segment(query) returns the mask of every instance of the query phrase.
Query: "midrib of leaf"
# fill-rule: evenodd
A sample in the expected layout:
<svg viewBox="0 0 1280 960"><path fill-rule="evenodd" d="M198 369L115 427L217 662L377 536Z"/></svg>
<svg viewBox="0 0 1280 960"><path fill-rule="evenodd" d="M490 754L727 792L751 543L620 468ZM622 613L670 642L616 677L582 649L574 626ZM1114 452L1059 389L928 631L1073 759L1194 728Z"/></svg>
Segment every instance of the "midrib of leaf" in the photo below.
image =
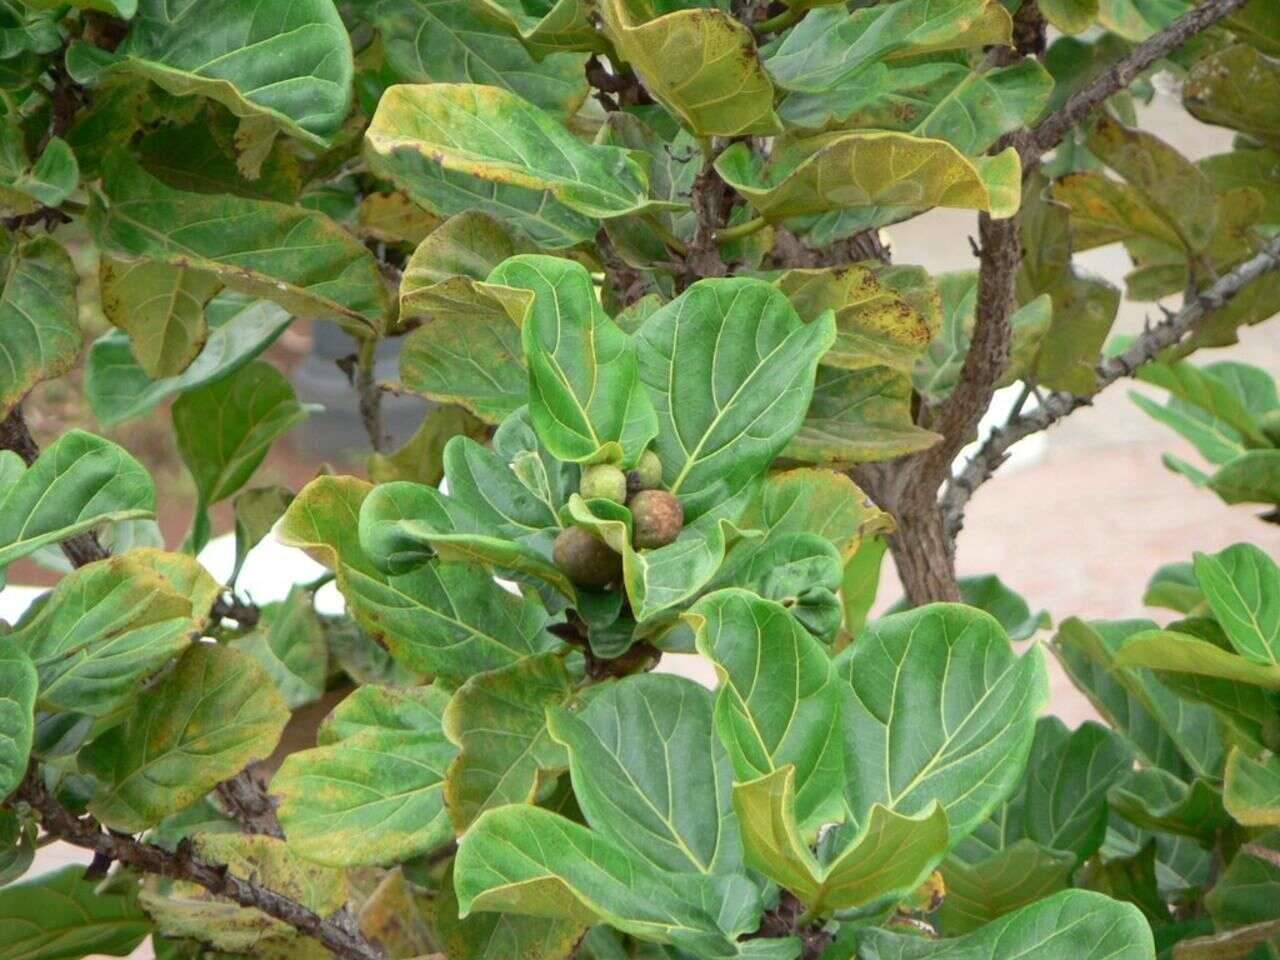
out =
<svg viewBox="0 0 1280 960"><path fill-rule="evenodd" d="M1248 615L1244 622L1259 638L1262 642L1271 664L1280 664L1275 652L1277 645L1275 632L1269 635L1263 630L1261 622L1258 617L1260 606L1255 607L1248 601L1238 587L1234 578L1226 575L1225 569L1222 574L1230 586L1231 593L1238 599L1240 607L1247 611ZM1253 574L1258 579L1260 603L1262 594L1261 581L1256 565L1250 557L1250 567ZM1214 559L1215 564L1221 569L1224 564ZM1232 619L1241 620L1237 615Z"/></svg>

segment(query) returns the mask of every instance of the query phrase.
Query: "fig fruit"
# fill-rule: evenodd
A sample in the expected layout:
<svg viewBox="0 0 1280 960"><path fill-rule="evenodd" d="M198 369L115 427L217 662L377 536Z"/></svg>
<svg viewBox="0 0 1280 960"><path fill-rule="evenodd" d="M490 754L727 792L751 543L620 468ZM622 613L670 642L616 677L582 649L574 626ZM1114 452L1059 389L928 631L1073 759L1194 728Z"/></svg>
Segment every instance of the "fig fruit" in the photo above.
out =
<svg viewBox="0 0 1280 960"><path fill-rule="evenodd" d="M683 527L684 515L682 504L677 497L667 491L657 490L642 490L634 495L629 502L633 520L633 543L637 548L650 549L667 545L675 540Z"/></svg>
<svg viewBox="0 0 1280 960"><path fill-rule="evenodd" d="M622 557L585 529L578 527L565 528L556 538L553 547L553 562L576 585L589 588L602 589L619 580L622 574Z"/></svg>
<svg viewBox="0 0 1280 960"><path fill-rule="evenodd" d="M626 474L627 491L629 496L633 496L640 491L658 488L662 481L662 465L656 454L652 451L646 450L641 456L635 467Z"/></svg>
<svg viewBox="0 0 1280 960"><path fill-rule="evenodd" d="M618 467L606 463L587 468L583 473L580 481L579 492L584 499L604 499L619 503L624 503L627 495L627 477Z"/></svg>

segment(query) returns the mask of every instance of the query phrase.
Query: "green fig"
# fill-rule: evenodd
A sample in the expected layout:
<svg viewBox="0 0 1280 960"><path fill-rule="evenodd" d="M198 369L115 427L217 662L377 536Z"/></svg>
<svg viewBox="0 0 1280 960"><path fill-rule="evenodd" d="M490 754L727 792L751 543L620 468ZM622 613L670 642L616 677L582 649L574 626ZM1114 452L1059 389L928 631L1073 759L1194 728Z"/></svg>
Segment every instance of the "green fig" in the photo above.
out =
<svg viewBox="0 0 1280 960"><path fill-rule="evenodd" d="M603 589L622 578L622 557L585 529L578 527L565 528L556 538L553 547L553 562L575 585L596 589Z"/></svg>
<svg viewBox="0 0 1280 960"><path fill-rule="evenodd" d="M626 474L627 496L633 496L640 491L659 488L662 482L662 464L654 451L646 450L641 456L635 467Z"/></svg>
<svg viewBox="0 0 1280 960"><path fill-rule="evenodd" d="M683 527L684 515L682 504L677 497L667 491L657 490L642 490L632 497L629 504L633 519L633 543L637 548L652 549L667 545L675 540Z"/></svg>
<svg viewBox="0 0 1280 960"><path fill-rule="evenodd" d="M580 480L579 493L585 499L604 499L619 503L625 503L627 495L627 476L617 467L606 463L586 468Z"/></svg>

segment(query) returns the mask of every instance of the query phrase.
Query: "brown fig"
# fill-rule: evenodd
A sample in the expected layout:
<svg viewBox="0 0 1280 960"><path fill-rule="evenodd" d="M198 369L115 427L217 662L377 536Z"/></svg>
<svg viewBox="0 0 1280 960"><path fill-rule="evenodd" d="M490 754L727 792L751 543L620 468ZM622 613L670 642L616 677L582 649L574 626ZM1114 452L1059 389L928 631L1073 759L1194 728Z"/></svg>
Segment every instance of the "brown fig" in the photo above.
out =
<svg viewBox="0 0 1280 960"><path fill-rule="evenodd" d="M553 547L553 559L556 566L576 585L589 588L602 589L619 580L622 573L622 558L603 542L581 527L568 527L556 537Z"/></svg>
<svg viewBox="0 0 1280 960"><path fill-rule="evenodd" d="M667 545L675 540L683 527L684 521L683 507L678 498L669 492L660 490L642 490L631 498L628 505L633 517L633 543L637 548L650 549Z"/></svg>

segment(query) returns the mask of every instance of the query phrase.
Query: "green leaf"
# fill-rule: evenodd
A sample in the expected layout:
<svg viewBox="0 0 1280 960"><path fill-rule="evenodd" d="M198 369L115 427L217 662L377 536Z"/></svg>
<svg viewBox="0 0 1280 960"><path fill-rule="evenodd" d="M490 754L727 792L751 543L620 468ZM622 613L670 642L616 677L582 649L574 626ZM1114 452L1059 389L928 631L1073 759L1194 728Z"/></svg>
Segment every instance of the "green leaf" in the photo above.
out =
<svg viewBox="0 0 1280 960"><path fill-rule="evenodd" d="M745 490L774 460L800 424L809 405L816 362L833 344L836 324L829 314L805 325L782 292L757 279L737 278L701 280L647 319L637 335L640 376L658 413L659 429L653 446L662 462L666 487L681 498L688 524Z"/></svg>
<svg viewBox="0 0 1280 960"><path fill-rule="evenodd" d="M1084 32L1096 21L1099 11L1099 0L1040 0L1043 15L1050 25L1065 34L1078 34Z"/></svg>
<svg viewBox="0 0 1280 960"><path fill-rule="evenodd" d="M537 107L566 118L574 114L588 93L583 55L563 51L536 58L512 32L490 18L477 13L475 6L462 0L373 0L360 12L379 30L387 63L399 81L421 84L437 82L472 83L505 88Z"/></svg>
<svg viewBox="0 0 1280 960"><path fill-rule="evenodd" d="M1252 450L1222 466L1208 481L1209 486L1228 504L1247 503L1280 503L1280 450Z"/></svg>
<svg viewBox="0 0 1280 960"><path fill-rule="evenodd" d="M1052 648L1063 666L1105 719L1126 736L1147 762L1189 780L1192 776L1219 777L1224 751L1212 712L1202 705L1183 701L1145 669L1121 668L1116 659L1130 637L1154 626L1150 621L1085 622L1072 617L1062 623Z"/></svg>
<svg viewBox="0 0 1280 960"><path fill-rule="evenodd" d="M240 954L250 952L266 957L316 957L321 954L296 929L253 908L245 908L193 884L178 881L168 882L151 880L141 895L142 904L155 922L157 931L171 937L199 941L217 950ZM209 862L225 864L230 875L262 885L325 919L330 918L346 904L349 894L345 873L314 864L297 857L286 843L270 836L203 832L194 839L194 853Z"/></svg>
<svg viewBox="0 0 1280 960"><path fill-rule="evenodd" d="M221 194L215 196L172 189L154 178L121 152L104 164L102 194L96 194L89 215L89 225L101 250L120 259L155 261L208 272L235 290L273 300L297 316L336 319L360 338L381 332L389 309L385 287L373 257L356 239L324 215L296 206Z"/></svg>
<svg viewBox="0 0 1280 960"><path fill-rule="evenodd" d="M429 234L417 247L405 266L400 287L402 313L413 313L415 296L420 292L459 277L483 282L502 261L519 253L533 252L528 245L513 235L498 221L482 212L470 211L452 216Z"/></svg>
<svg viewBox="0 0 1280 960"><path fill-rule="evenodd" d="M1280 826L1280 761L1273 753L1259 759L1251 758L1238 747L1233 747L1228 759L1225 775L1224 803L1227 810L1236 821L1245 826Z"/></svg>
<svg viewBox="0 0 1280 960"><path fill-rule="evenodd" d="M546 531L556 532L560 525L552 505L522 482L504 459L492 449L466 437L456 437L446 445L443 461L451 498L469 507L481 522L512 540L534 536Z"/></svg>
<svg viewBox="0 0 1280 960"><path fill-rule="evenodd" d="M784 450L784 457L805 462L838 465L886 460L929 448L941 440L941 435L914 425L911 414L912 383L908 376L883 366L860 370L843 370L821 365L817 371L812 401L807 416Z"/></svg>
<svg viewBox="0 0 1280 960"><path fill-rule="evenodd" d="M1248 44L1238 44L1215 52L1197 61L1188 74L1183 89L1183 103L1191 114L1203 122L1231 128L1254 140L1273 146L1280 145L1280 113L1274 109L1275 98L1280 95L1280 62Z"/></svg>
<svg viewBox="0 0 1280 960"><path fill-rule="evenodd" d="M363 688L356 694L380 713L364 718L355 712L366 703L343 702L321 729L321 746L289 755L272 781L271 790L280 797L279 815L291 848L300 856L333 867L392 865L432 851L454 836L443 801L444 772L458 751L445 737L440 722L449 695L433 687L408 689L402 694L383 693L376 688Z"/></svg>
<svg viewBox="0 0 1280 960"><path fill-rule="evenodd" d="M294 319L285 310L266 300L251 300L241 295L224 291L208 304L204 315L209 332L201 351L179 376L153 380L145 372L134 355L128 338L121 332L110 332L97 339L90 349L85 372L85 393L95 417L105 427L144 415L168 396L201 386L236 370L264 351Z"/></svg>
<svg viewBox="0 0 1280 960"><path fill-rule="evenodd" d="M271 681L249 656L226 648L199 643L188 650L164 679L139 695L122 723L103 734L79 753L80 769L100 781L89 808L103 823L125 832L138 832L196 801L213 787L274 750L290 714Z"/></svg>
<svg viewBox="0 0 1280 960"><path fill-rule="evenodd" d="M81 345L76 293L78 280L74 265L63 247L48 236L17 243L7 235L0 239L0 268L4 275L0 298L0 385L0 414L6 416L37 383L66 374L74 365Z"/></svg>
<svg viewBox="0 0 1280 960"><path fill-rule="evenodd" d="M948 843L947 815L936 802L915 817L905 817L877 804L872 806L859 832L823 863L810 850L795 819L794 765L788 764L756 780L733 786L734 806L741 824L748 864L793 893L814 914L860 907L887 900L901 900L922 884L944 856Z"/></svg>
<svg viewBox="0 0 1280 960"><path fill-rule="evenodd" d="M526 4L510 0L481 0L479 8L484 14L495 19L520 38L535 56L544 56L561 50L583 50L600 51L602 44L590 20L591 9L581 0L539 0Z"/></svg>
<svg viewBox="0 0 1280 960"><path fill-rule="evenodd" d="M685 614L695 631L697 651L714 663L720 683L715 709L715 726L729 753L737 783L753 781L789 765L794 766L795 817L806 836L812 836L821 824L840 820L843 758L840 739L841 703L846 696L828 656L818 642L782 606L740 589L723 589L703 598Z"/></svg>
<svg viewBox="0 0 1280 960"><path fill-rule="evenodd" d="M33 163L28 161L24 147L22 127L7 116L0 120L0 208L20 215L34 212L42 207L59 207L79 185L79 170L75 156L66 141L58 137L51 137L40 156Z"/></svg>
<svg viewBox="0 0 1280 960"><path fill-rule="evenodd" d="M844 561L860 550L868 538L890 530L892 521L889 515L875 507L863 491L845 474L823 469L798 468L770 473L760 488L759 494L748 506L739 521L742 527L765 531L764 537L758 541L749 541L744 546L757 547L783 536L801 533L817 535L833 545Z"/></svg>
<svg viewBox="0 0 1280 960"><path fill-rule="evenodd" d="M732 770L727 755L713 729L713 694L691 681L671 675L643 674L623 679L605 688L576 713L552 708L547 723L552 737L567 749L575 797L593 831L660 870L728 874L741 871L741 841L731 803Z"/></svg>
<svg viewBox="0 0 1280 960"><path fill-rule="evenodd" d="M1210 370L1186 362L1166 363L1145 364L1138 372L1138 378L1166 390L1184 404L1190 404L1200 409L1216 426L1220 424L1236 432L1252 446L1268 446L1269 442L1263 434L1257 416L1246 407L1239 393Z"/></svg>
<svg viewBox="0 0 1280 960"><path fill-rule="evenodd" d="M558 120L507 90L477 84L392 85L383 95L365 137L367 157L372 168L414 195L418 170L426 163L501 185L505 184L540 193L586 217L606 218L667 208L670 203L648 199L648 176L642 164L625 149L585 143L571 134Z"/></svg>
<svg viewBox="0 0 1280 960"><path fill-rule="evenodd" d="M1114 810L1139 827L1157 832L1181 834L1211 843L1216 831L1230 825L1223 809L1223 800L1220 791L1204 779L1196 778L1189 785L1161 768L1147 768L1135 771L1111 787L1106 800Z"/></svg>
<svg viewBox="0 0 1280 960"><path fill-rule="evenodd" d="M954 857L948 859L941 869L946 895L938 912L942 928L949 937L967 934L999 918L1028 906L1066 887L1077 861L1073 855L1044 848L1027 839L1021 839L987 859L971 864Z"/></svg>
<svg viewBox="0 0 1280 960"><path fill-rule="evenodd" d="M1111 786L1132 768L1132 752L1119 735L1096 723L1087 722L1070 732L1059 719L1043 718L1037 725L1036 736L1027 765L1027 787L1022 809L1026 837L1046 848L1075 853L1080 863L1096 852L1103 842L1107 818L1107 793Z"/></svg>
<svg viewBox="0 0 1280 960"><path fill-rule="evenodd" d="M316 701L324 694L329 671L329 656L322 625L314 609L314 593L296 584L282 602L263 607L261 620L254 631L233 641L232 646L251 655L268 675L291 710Z"/></svg>
<svg viewBox="0 0 1280 960"><path fill-rule="evenodd" d="M386 574L362 549L357 532L362 505L375 487L353 477L320 477L308 484L292 502L279 526L280 541L303 549L335 573L338 587L357 621L388 647L397 661L412 671L436 674L460 681L472 675L505 666L532 655L561 647L561 642L545 630L549 615L535 600L514 595L497 584L487 570L470 564L433 562L418 565L404 573ZM384 484L379 490L398 488L402 484Z"/></svg>
<svg viewBox="0 0 1280 960"><path fill-rule="evenodd" d="M370 455L368 465L370 478L376 483L404 480L438 486L444 475L444 449L454 437L464 437L475 440L482 440L489 434L486 425L462 407L449 405L429 409L415 433L404 445L390 454L374 453Z"/></svg>
<svg viewBox="0 0 1280 960"><path fill-rule="evenodd" d="M530 803L548 776L562 771L569 765L566 750L549 735L546 709L566 703L573 690L564 662L552 653L528 657L510 666L474 676L458 689L444 714L443 727L446 736L461 749L449 768L445 783L445 803L456 830L475 830L475 819L485 811L508 804Z"/></svg>
<svg viewBox="0 0 1280 960"><path fill-rule="evenodd" d="M81 42L68 51L67 67L78 83L96 84L117 73L144 77L175 97L197 95L216 100L242 119L241 137L250 124L265 124L265 130L280 130L321 147L338 132L350 109L354 68L350 40L336 8L327 0L303 0L280 9L258 0L194 0L177 9L163 0L138 0L138 12L124 41L111 53Z"/></svg>
<svg viewBox="0 0 1280 960"><path fill-rule="evenodd" d="M159 379L178 376L187 368L204 347L209 333L204 314L206 304L222 289L222 283L212 274L166 263L142 260L125 263L103 255L99 269L101 305L108 321L129 335L134 355L149 378Z"/></svg>
<svg viewBox="0 0 1280 960"><path fill-rule="evenodd" d="M622 60L633 68L646 90L691 132L699 136L776 135L782 128L773 110L774 89L757 55L755 40L750 30L727 13L714 8L666 10L645 0L605 0L599 9L606 31Z"/></svg>
<svg viewBox="0 0 1280 960"><path fill-rule="evenodd" d="M155 488L148 472L122 448L106 440L80 430L68 430L42 452L37 460L0 492L0 569L48 544L56 543L105 523L153 516L155 505Z"/></svg>
<svg viewBox="0 0 1280 960"><path fill-rule="evenodd" d="M1280 849L1280 833L1272 829L1256 837L1250 845L1258 848L1258 855L1245 848L1232 858L1213 887L1205 897L1205 904L1216 925L1224 929L1275 919L1274 905L1280 893L1280 866L1265 857Z"/></svg>
<svg viewBox="0 0 1280 960"><path fill-rule="evenodd" d="M460 919L458 900L454 882L454 868L449 866L432 909L435 933L447 956L456 960L492 960L504 956L518 956L526 960L562 960L574 954L587 928L587 923L500 912L474 912Z"/></svg>
<svg viewBox="0 0 1280 960"><path fill-rule="evenodd" d="M1280 665L1260 663L1232 653L1211 642L1177 631L1156 629L1141 632L1129 638L1120 651L1116 661L1119 666L1141 667L1174 673L1187 673L1250 684L1280 691Z"/></svg>
<svg viewBox="0 0 1280 960"><path fill-rule="evenodd" d="M135 887L125 886L125 892L99 892L99 884L84 877L85 869L82 865L70 865L0 890L0 943L4 944L3 957L18 960L78 960L87 955L127 956L151 933L151 922L139 906Z"/></svg>
<svg viewBox="0 0 1280 960"><path fill-rule="evenodd" d="M198 499L194 538L197 551L208 539L207 508L233 495L250 479L276 439L306 419L308 412L296 399L290 381L271 364L257 360L232 375L195 390L187 391L174 405L171 413L181 455L196 484Z"/></svg>
<svg viewBox="0 0 1280 960"><path fill-rule="evenodd" d="M963 602L983 610L996 618L1007 633L1011 641L1018 642L1030 639L1038 630L1051 626L1051 618L1047 611L1042 610L1033 614L1025 600L993 574L979 576L961 577L958 581Z"/></svg>
<svg viewBox="0 0 1280 960"><path fill-rule="evenodd" d="M1232 645L1243 656L1257 663L1280 667L1280 568L1267 553L1253 545L1240 543L1214 555L1198 553L1194 557L1194 571L1207 602Z"/></svg>
<svg viewBox="0 0 1280 960"><path fill-rule="evenodd" d="M1155 951L1149 924L1138 908L1089 891L1072 890L1061 892L1005 916L963 936L935 941L873 928L859 934L856 960L1015 960L1020 957L1069 958L1073 960L1155 960Z"/></svg>
<svg viewBox="0 0 1280 960"><path fill-rule="evenodd" d="M136 694L141 683L182 651L198 636L198 624L193 615L192 601L178 587L131 553L85 565L67 575L31 618L22 623L11 637L34 661L40 677L39 703L43 709L72 712L94 717L108 717Z"/></svg>
<svg viewBox="0 0 1280 960"><path fill-rule="evenodd" d="M475 911L495 910L585 923L602 922L640 939L669 944L708 958L737 956L738 949L731 940L752 917L758 920L760 906L753 887L742 877L721 878L660 871L584 827L539 807L512 805L486 812L472 825L457 855L454 881L463 918ZM726 914L738 922L722 930L720 918Z"/></svg>
<svg viewBox="0 0 1280 960"><path fill-rule="evenodd" d="M1036 714L1048 700L1048 681L1043 655L1036 647L1018 658L1000 624L988 614L956 604L933 604L876 620L835 661L837 673L853 687L844 707L845 771L848 809L858 819L877 802L905 816L917 815L936 800L947 813L953 842L971 833L1017 787L1033 740Z"/></svg>
<svg viewBox="0 0 1280 960"><path fill-rule="evenodd" d="M922 209L941 206L987 211L995 218L1009 217L1018 210L1020 199L1020 166L1017 153L1010 148L992 157L968 158L947 142L890 132L830 133L780 144L766 163L745 144L735 144L719 155L714 166L721 176L770 222L828 211L891 205Z"/></svg>
<svg viewBox="0 0 1280 960"><path fill-rule="evenodd" d="M630 467L636 461L658 429L652 405L638 378L636 351L631 338L609 319L599 304L590 275L584 266L564 259L521 254L507 260L491 273L489 283L531 292L521 328L525 356L529 366L530 417L540 439L554 457L571 462L611 462Z"/></svg>
<svg viewBox="0 0 1280 960"><path fill-rule="evenodd" d="M34 729L34 708L38 684L36 668L27 653L10 638L0 638L0 799L7 798L19 785L26 776Z"/></svg>

